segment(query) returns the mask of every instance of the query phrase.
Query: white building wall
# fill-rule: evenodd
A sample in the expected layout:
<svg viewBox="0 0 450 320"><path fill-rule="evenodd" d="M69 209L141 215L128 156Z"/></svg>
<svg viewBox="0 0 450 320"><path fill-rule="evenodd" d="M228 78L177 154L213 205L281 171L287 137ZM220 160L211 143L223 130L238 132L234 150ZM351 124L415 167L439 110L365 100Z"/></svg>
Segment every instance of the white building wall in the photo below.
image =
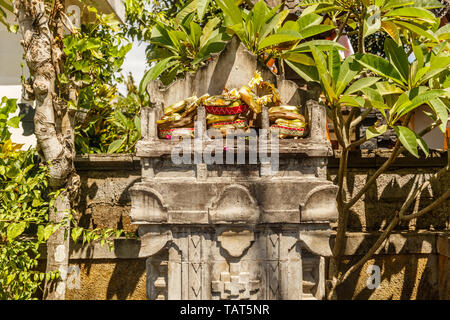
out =
<svg viewBox="0 0 450 320"><path fill-rule="evenodd" d="M21 63L25 64L23 58L23 49L20 43L21 38L19 34L14 34L8 31L4 25L0 25L0 98L5 96L8 98L17 99L17 103L26 102L22 98L21 76L23 72L26 77L29 74L26 66L22 70ZM24 131L21 122L19 128L11 128L12 136L11 138L13 142L23 144L22 149L27 149L36 145L36 139L34 134L26 136L23 135ZM8 20L11 24L14 22L12 15L9 15ZM19 115L19 108L15 114Z"/></svg>

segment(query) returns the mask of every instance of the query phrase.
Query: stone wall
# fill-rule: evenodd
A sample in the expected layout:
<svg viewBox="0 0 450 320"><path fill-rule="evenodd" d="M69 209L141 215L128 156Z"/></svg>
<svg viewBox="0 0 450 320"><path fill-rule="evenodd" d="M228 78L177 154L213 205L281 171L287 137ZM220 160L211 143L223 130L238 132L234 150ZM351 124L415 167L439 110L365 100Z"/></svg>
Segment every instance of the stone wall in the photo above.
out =
<svg viewBox="0 0 450 320"><path fill-rule="evenodd" d="M349 217L349 231L376 231L387 224L392 218L393 213L401 207L416 180L423 181L436 172L446 164L446 153L436 153L427 159L417 159L410 156L402 156L395 162L387 173L381 175L368 191L351 209ZM389 151L379 151L375 152L355 152L349 156L349 165L348 184L346 190L348 194L353 196L363 187L365 182L389 156ZM431 212L407 224L400 225L397 230L450 230L450 198L443 204ZM439 182L433 182L422 194L417 205L419 210L430 204L433 199L437 198L450 187L450 174L446 174ZM335 182L338 168L338 157L329 159L328 170L328 178Z"/></svg>
<svg viewBox="0 0 450 320"><path fill-rule="evenodd" d="M447 233L447 235L443 235L438 238L437 245L437 249L439 254L438 261L438 275L439 293L440 299L450 300L450 237Z"/></svg>
<svg viewBox="0 0 450 320"><path fill-rule="evenodd" d="M370 260L344 285L338 290L338 298L346 299L450 299L450 278L449 201L446 204L415 224L403 226L392 235L386 245L374 258ZM115 250L110 252L108 246L72 244L67 299L146 299L145 259L139 257L140 240L132 239L116 240ZM122 228L132 233L137 228L129 223L130 200L128 189L139 180L141 175L139 160L131 155L105 156L91 156L78 157L76 164L82 182L81 199L78 209L78 217L82 225L89 227L105 227ZM435 171L441 164L442 159L437 157L421 165L406 159L400 161L390 172L379 179L376 187L357 203L351 217L351 224L346 253L347 261L356 261L376 239L377 232L394 210L400 206L406 194L406 190L417 172L425 174ZM354 193L383 158L379 156L371 160L359 158L352 163L351 175L353 182L350 189ZM379 266L381 273L381 282L377 289L368 289L367 282L374 265ZM443 184L432 186L429 191L421 200L420 206L425 205L432 196L442 191L443 187L448 186L450 180L447 176ZM328 169L330 180L335 178L337 159L330 159Z"/></svg>

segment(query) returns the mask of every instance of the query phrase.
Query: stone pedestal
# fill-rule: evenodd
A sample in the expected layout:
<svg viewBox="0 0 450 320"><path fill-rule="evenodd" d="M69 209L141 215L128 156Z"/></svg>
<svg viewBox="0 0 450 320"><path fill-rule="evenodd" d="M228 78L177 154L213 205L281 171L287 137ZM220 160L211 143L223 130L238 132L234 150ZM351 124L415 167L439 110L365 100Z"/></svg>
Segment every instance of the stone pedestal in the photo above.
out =
<svg viewBox="0 0 450 320"><path fill-rule="evenodd" d="M329 237L331 232L329 223L337 218L335 199L336 187L326 179L326 162L331 150L325 131L326 117L324 108L305 91L300 90L295 83L276 76L258 65L256 57L248 51L234 38L224 51L196 73L165 87L158 80L149 84L148 89L151 101L156 107L142 109L142 140L137 143L137 153L142 163L142 180L130 189L132 203L131 216L133 223L138 224L141 241L140 257L147 257L147 290L149 299L320 299L324 297L325 270L324 257L330 255ZM174 165L170 157L175 141L158 139L155 122L160 116L164 107L195 94L220 94L225 86L229 89L247 84L256 69L261 70L264 79L276 84L284 104L302 105L309 122L310 134L308 138L279 140L279 170L273 174L269 163L259 160L253 164L208 164L203 163ZM204 111L199 107L197 133L200 137L206 127ZM200 145L192 144L192 157L215 142L207 141ZM267 108L263 108L262 125L266 130L269 126ZM231 144L223 155L235 155L237 146Z"/></svg>

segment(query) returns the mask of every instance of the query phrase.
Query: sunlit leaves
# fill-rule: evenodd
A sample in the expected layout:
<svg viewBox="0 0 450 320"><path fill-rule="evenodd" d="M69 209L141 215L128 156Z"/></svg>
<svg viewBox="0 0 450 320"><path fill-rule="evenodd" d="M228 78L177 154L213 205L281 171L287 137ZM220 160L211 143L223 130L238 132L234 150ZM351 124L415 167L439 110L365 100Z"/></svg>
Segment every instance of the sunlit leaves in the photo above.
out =
<svg viewBox="0 0 450 320"><path fill-rule="evenodd" d="M398 138L402 144L406 149L409 152L417 158L419 158L418 149L417 150L418 144L416 134L410 129L406 127L402 126L395 126L394 129Z"/></svg>

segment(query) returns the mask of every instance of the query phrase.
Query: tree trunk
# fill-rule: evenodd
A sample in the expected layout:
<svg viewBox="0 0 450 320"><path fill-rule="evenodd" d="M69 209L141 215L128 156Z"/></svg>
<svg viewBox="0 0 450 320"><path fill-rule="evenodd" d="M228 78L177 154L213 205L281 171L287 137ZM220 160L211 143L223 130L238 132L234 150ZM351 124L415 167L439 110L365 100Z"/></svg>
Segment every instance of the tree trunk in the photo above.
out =
<svg viewBox="0 0 450 320"><path fill-rule="evenodd" d="M44 161L50 164L50 187L54 190L65 188L56 201L55 208L51 208L50 220L56 223L60 222L70 213L72 196L78 192L79 179L74 170L74 137L73 118L68 111L67 104L66 89L61 87L57 80L57 74L61 73L64 65L63 44L62 40L64 35L59 13L65 8L59 0L54 2L54 6L46 11L46 6L44 0L14 0L14 12L17 16L19 27L22 37L21 43L25 52L25 59L31 75L32 83L26 90L34 97L36 103L34 120L38 149ZM47 272L60 270L61 276L55 283L46 282L43 296L47 299L65 299L65 283L68 265L70 226L68 220L64 228L60 228L48 239L47 254Z"/></svg>
<svg viewBox="0 0 450 320"><path fill-rule="evenodd" d="M52 271L60 271L60 277L55 281L46 281L44 291L44 297L48 300L65 300L66 282L69 259L69 235L64 234L69 231L69 221L63 225L66 227L59 229L51 235L47 242L47 264L46 268L47 272ZM57 197L55 204L55 212L50 214L50 220L55 221L62 221L71 208L69 197L68 197L66 192L64 192Z"/></svg>

